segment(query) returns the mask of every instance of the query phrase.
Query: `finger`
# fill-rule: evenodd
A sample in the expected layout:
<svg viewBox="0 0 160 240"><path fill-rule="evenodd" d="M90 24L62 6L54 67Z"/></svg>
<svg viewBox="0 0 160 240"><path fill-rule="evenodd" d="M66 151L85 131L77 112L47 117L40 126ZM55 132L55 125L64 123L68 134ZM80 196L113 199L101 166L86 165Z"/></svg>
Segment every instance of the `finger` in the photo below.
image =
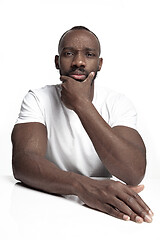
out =
<svg viewBox="0 0 160 240"><path fill-rule="evenodd" d="M129 191L129 194L131 194L141 206L143 208L144 208L147 213L148 214L153 216L154 215L150 208L149 207L143 200L136 192L132 191L133 189L130 189L131 191Z"/></svg>
<svg viewBox="0 0 160 240"><path fill-rule="evenodd" d="M140 185L136 186L127 186L134 191L134 192L139 193L144 190L144 185Z"/></svg>
<svg viewBox="0 0 160 240"><path fill-rule="evenodd" d="M137 223L141 223L143 222L143 218L139 216L133 211L132 210L132 209L127 206L129 205L127 205L122 201L116 198L114 199L112 199L112 204L118 211L122 212L125 216L126 220L131 220ZM127 217L128 215L128 219Z"/></svg>
<svg viewBox="0 0 160 240"><path fill-rule="evenodd" d="M129 221L130 219L130 217L117 209L113 206L109 204L104 204L100 203L98 207L98 210L107 214L114 217L122 220Z"/></svg>
<svg viewBox="0 0 160 240"><path fill-rule="evenodd" d="M154 214L150 208L148 206L141 198L138 194L133 194L135 198L138 198L136 199L140 201L138 201L140 205L144 208L147 213L148 214L152 217ZM137 193L141 192L144 188L144 185L139 185L135 187L129 186L131 190L132 190Z"/></svg>
<svg viewBox="0 0 160 240"><path fill-rule="evenodd" d="M64 82L68 80L74 80L72 78L64 75L61 75L60 77L60 81Z"/></svg>
<svg viewBox="0 0 160 240"><path fill-rule="evenodd" d="M135 214L132 210L128 208L128 210L124 210L122 206L120 208L117 203L114 205L118 206L116 207L111 204L106 204L99 202L97 202L96 207L97 208L89 206L90 208L100 211L109 215L117 218L123 220L127 221L131 220L137 223L142 223L143 221L143 219ZM124 204L126 209L127 206ZM122 207L122 211L120 210Z"/></svg>
<svg viewBox="0 0 160 240"><path fill-rule="evenodd" d="M83 82L84 83L88 82L86 83L91 84L93 79L95 75L94 71L93 73L92 71L88 76Z"/></svg>
<svg viewBox="0 0 160 240"><path fill-rule="evenodd" d="M131 194L132 193L128 194L124 194L123 196L123 200L132 211L140 217L143 218L144 221L149 223L152 222L152 218L149 214L149 208L140 197L137 193L134 192Z"/></svg>

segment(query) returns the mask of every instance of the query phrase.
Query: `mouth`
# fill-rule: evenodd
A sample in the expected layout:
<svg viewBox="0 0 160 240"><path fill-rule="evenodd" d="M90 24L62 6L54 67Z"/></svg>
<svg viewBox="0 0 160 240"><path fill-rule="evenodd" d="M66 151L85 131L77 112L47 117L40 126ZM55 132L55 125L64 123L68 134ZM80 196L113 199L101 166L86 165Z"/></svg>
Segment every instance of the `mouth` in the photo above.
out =
<svg viewBox="0 0 160 240"><path fill-rule="evenodd" d="M72 74L68 76L70 76L70 77L76 80L80 81L84 81L86 79L86 75L84 74Z"/></svg>
<svg viewBox="0 0 160 240"><path fill-rule="evenodd" d="M87 75L87 74L83 69L83 71L79 69L76 69L76 70L69 73L69 76L74 79L78 81L84 81L86 79Z"/></svg>

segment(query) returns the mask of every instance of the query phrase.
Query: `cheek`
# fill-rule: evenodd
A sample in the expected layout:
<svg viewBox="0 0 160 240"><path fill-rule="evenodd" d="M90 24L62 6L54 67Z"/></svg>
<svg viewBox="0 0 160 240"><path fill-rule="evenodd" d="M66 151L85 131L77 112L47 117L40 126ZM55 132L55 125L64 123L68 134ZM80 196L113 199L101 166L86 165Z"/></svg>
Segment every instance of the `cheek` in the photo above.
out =
<svg viewBox="0 0 160 240"><path fill-rule="evenodd" d="M95 70L93 71L98 71L99 69L99 61L97 62L98 61L93 61L89 63L88 62L88 66L90 66L90 69Z"/></svg>
<svg viewBox="0 0 160 240"><path fill-rule="evenodd" d="M60 68L60 69L65 71L69 69L71 65L70 61L67 59L63 60L65 59L61 59L59 64Z"/></svg>

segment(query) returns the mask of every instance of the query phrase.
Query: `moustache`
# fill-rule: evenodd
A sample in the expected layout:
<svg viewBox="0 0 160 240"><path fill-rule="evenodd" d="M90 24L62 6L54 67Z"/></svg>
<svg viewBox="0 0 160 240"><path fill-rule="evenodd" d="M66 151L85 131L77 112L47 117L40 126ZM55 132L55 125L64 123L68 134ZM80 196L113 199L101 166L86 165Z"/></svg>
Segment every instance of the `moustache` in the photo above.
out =
<svg viewBox="0 0 160 240"><path fill-rule="evenodd" d="M82 75L80 74L85 75L86 75L86 77L90 74L86 71L85 70L84 68L73 68L68 72L67 73L68 77L70 75L75 74Z"/></svg>

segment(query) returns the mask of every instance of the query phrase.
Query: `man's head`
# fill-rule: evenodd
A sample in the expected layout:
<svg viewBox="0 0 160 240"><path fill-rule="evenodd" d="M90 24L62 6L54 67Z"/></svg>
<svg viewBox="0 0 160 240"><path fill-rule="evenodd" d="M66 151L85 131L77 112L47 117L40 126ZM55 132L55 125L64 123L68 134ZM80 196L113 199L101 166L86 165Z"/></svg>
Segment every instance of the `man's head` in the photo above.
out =
<svg viewBox="0 0 160 240"><path fill-rule="evenodd" d="M88 76L90 72L95 72L95 78L97 74L97 72L101 70L102 64L102 58L99 57L101 49L100 48L100 44L98 39L96 35L88 29L84 27L80 26L77 26L65 32L60 39L58 49L59 55L60 56L56 55L55 60L56 68L59 69L61 75L69 76L73 78L78 81L82 81L86 79Z"/></svg>

